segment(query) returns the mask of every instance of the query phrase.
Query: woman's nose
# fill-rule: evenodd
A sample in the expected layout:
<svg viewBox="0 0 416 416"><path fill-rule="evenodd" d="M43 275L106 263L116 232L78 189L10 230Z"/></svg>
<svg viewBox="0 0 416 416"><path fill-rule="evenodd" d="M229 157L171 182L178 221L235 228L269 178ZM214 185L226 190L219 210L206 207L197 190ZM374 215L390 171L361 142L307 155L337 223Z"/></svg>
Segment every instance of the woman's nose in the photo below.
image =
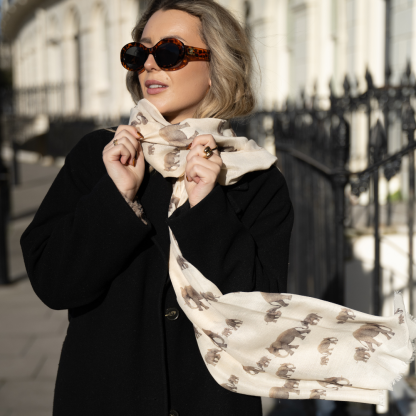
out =
<svg viewBox="0 0 416 416"><path fill-rule="evenodd" d="M144 65L145 70L148 71L156 70L160 70L160 69L155 60L153 54L149 54L149 55Z"/></svg>

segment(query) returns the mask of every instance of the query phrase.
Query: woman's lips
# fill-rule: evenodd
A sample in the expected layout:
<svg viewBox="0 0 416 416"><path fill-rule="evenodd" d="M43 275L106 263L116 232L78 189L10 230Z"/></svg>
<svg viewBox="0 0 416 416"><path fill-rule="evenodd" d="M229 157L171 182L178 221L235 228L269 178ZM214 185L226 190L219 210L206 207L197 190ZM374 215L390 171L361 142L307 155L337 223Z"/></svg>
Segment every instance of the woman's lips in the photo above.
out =
<svg viewBox="0 0 416 416"><path fill-rule="evenodd" d="M164 91L169 87L167 85L159 81L155 80L149 80L145 82L145 86L147 87L147 92L150 96L151 95L157 94Z"/></svg>
<svg viewBox="0 0 416 416"><path fill-rule="evenodd" d="M150 96L151 95L157 94L164 91L169 87L165 86L167 87L159 87L147 88L147 92Z"/></svg>

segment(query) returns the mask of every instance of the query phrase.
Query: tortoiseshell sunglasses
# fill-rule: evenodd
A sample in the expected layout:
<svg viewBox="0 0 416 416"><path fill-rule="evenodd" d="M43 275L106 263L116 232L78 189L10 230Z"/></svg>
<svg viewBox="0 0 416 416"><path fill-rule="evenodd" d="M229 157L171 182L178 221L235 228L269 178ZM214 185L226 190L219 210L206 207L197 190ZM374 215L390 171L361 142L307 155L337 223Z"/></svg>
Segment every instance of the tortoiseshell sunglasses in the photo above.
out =
<svg viewBox="0 0 416 416"><path fill-rule="evenodd" d="M161 40L151 48L147 48L143 44L136 42L128 43L122 48L120 57L123 67L130 71L137 71L141 74L144 70L144 65L149 55L152 54L157 64L162 70L169 71L173 71L178 70L184 67L191 61L210 61L210 50L185 45L179 40L175 38L167 38Z"/></svg>

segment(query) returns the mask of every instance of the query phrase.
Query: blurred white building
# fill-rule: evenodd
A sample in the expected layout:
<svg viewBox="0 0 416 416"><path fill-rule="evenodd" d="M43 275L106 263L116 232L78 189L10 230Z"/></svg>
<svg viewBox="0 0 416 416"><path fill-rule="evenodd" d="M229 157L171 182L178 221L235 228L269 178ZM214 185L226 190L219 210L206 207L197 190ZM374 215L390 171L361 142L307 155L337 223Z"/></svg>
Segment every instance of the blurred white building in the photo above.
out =
<svg viewBox="0 0 416 416"><path fill-rule="evenodd" d="M119 63L120 48L131 39L130 33L147 0L16 0L12 2L5 0L2 6L2 35L12 43L14 83L17 88L53 85L63 82L65 86L64 112L98 116L106 114L115 117L128 114L132 102L125 88L125 70ZM252 29L262 80L259 90L259 105L266 108L282 104L288 97L296 97L303 88L308 95L315 91L324 100L328 95L331 77L335 92L340 92L344 77L347 73L353 82L357 78L360 88L365 88L364 77L366 68L370 69L375 85L384 84L385 28L386 0L221 0L220 2L234 12L238 18ZM391 56L393 79L398 78L408 58L412 63L416 58L416 0L391 0L392 13ZM57 111L62 107L53 101L63 98L50 96L50 108Z"/></svg>

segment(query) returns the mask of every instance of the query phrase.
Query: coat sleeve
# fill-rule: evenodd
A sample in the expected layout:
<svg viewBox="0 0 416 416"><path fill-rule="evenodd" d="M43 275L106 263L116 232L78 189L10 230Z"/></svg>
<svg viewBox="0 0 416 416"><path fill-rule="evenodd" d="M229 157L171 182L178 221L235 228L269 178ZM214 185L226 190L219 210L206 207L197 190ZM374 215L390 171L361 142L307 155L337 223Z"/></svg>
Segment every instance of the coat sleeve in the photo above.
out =
<svg viewBox="0 0 416 416"><path fill-rule="evenodd" d="M186 203L175 211L167 221L178 242L183 257L192 264L207 278L217 285L223 294L238 291L260 291L275 293L286 291L290 238L294 217L293 209L284 177L275 167L264 175L263 182L250 185L252 194L251 199L240 220L228 199L225 191L222 186L217 185L205 198L192 208Z"/></svg>
<svg viewBox="0 0 416 416"><path fill-rule="evenodd" d="M65 158L65 163L52 184L33 219L20 238L20 242L27 273L33 288L38 297L49 307L56 310L73 308L87 304L94 300L107 290L111 282L134 258L151 229L150 224L145 224L135 213L124 198L108 174L102 161L102 146L97 144L98 137L92 133L83 137Z"/></svg>

